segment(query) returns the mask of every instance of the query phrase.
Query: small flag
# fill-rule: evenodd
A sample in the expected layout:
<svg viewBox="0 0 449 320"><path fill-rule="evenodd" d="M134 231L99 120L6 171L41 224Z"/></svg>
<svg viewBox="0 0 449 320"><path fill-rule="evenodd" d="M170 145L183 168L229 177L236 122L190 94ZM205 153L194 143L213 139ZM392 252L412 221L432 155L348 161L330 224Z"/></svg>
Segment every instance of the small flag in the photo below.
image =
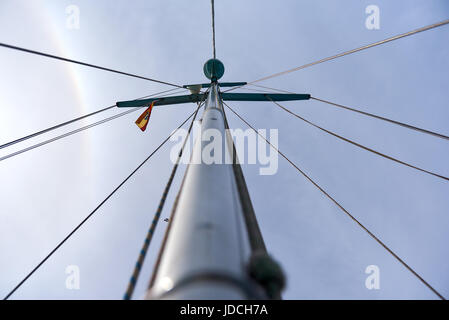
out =
<svg viewBox="0 0 449 320"><path fill-rule="evenodd" d="M145 131L150 117L153 106L156 101L153 101L149 107L143 112L135 122L138 127L143 131Z"/></svg>

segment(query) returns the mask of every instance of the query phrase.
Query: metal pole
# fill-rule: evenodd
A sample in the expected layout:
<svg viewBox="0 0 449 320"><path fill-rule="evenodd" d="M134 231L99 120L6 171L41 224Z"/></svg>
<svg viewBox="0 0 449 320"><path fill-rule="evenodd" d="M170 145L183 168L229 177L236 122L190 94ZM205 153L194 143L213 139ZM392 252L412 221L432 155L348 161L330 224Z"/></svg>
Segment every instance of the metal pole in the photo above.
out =
<svg viewBox="0 0 449 320"><path fill-rule="evenodd" d="M247 265L251 256L251 250L232 164L220 163L205 164L202 160L199 164L189 163L182 186L173 210L172 217L155 269L147 296L148 299L250 299L265 298L263 290L248 276ZM221 134L220 146L224 145L226 135L223 108L216 83L212 83L206 102L201 124L202 134L209 130L215 130ZM200 159L204 148L211 141L202 141L200 136L195 143L192 153L192 161ZM223 158L232 159L232 148L222 148Z"/></svg>

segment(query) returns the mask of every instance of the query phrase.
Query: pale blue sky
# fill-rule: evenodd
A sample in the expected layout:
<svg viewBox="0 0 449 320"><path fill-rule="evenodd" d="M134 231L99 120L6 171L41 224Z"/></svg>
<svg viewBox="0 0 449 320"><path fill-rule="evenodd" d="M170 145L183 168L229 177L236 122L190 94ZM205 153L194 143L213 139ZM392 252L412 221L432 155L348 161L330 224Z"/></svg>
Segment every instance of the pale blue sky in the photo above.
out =
<svg viewBox="0 0 449 320"><path fill-rule="evenodd" d="M129 115L0 163L0 295L4 296L25 275L180 123L193 111L193 104L155 108L148 132L142 134L133 124L139 113ZM279 148L395 251L442 294L449 298L449 251L449 183L373 155L319 131L268 103L231 103L254 126L264 129L279 128ZM47 52L180 84L203 82L202 65L211 55L210 1L46 1L2 0L0 4L0 42ZM435 299L434 295L285 161L279 158L279 172L272 176L258 176L258 166L244 166L244 171L257 216L269 251L280 261L288 277L285 299ZM249 81L449 18L449 3L444 0L359 1L259 1L216 0L217 57L226 65L223 81ZM449 26L436 29L267 81L262 84L330 100L448 135L449 107L447 72L449 68ZM171 169L168 144L158 153L77 232L12 298L37 299L121 299L139 251ZM123 100L170 89L165 86L0 48L0 144ZM384 123L313 101L302 101L284 104L317 124L380 151L443 175L449 176L449 143L445 141ZM141 297L145 291L166 225L159 224L134 296ZM118 112L113 110L0 152L0 156ZM365 25L365 6L376 3L380 9L380 30L366 30ZM372 263L380 267L380 290L366 290L364 269ZM79 265L81 273L81 290L66 290L66 265ZM66 8L70 3L80 7L80 30L65 29ZM177 175L162 216L168 216L184 167ZM242 127L241 123L228 112L231 127Z"/></svg>

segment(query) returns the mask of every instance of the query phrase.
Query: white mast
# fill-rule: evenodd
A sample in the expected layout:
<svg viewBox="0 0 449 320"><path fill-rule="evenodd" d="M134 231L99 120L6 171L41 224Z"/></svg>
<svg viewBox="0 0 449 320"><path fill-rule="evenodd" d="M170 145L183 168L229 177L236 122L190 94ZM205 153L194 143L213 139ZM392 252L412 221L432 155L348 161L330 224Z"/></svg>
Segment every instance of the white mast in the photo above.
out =
<svg viewBox="0 0 449 320"><path fill-rule="evenodd" d="M246 267L250 257L251 251L247 234L232 164L206 164L202 160L200 164L189 163L184 179L164 243L149 294L149 298L192 299L243 299L254 298L248 291L250 286ZM217 83L212 83L207 98L201 122L201 133L213 130L220 133L223 138L219 145L223 145L226 135L222 101L219 96ZM204 146L210 143L198 137L192 152L192 159L201 159ZM232 148L223 148L223 158L232 159Z"/></svg>

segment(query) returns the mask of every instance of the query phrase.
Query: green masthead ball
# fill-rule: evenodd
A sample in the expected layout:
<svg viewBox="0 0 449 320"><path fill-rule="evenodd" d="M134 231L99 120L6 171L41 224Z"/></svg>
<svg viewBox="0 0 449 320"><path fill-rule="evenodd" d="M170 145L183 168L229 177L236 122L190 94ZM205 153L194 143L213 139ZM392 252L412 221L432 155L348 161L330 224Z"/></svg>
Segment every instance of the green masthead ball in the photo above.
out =
<svg viewBox="0 0 449 320"><path fill-rule="evenodd" d="M216 81L222 77L224 73L224 66L222 62L217 59L209 59L204 65L203 69L205 76L209 79L213 81Z"/></svg>

